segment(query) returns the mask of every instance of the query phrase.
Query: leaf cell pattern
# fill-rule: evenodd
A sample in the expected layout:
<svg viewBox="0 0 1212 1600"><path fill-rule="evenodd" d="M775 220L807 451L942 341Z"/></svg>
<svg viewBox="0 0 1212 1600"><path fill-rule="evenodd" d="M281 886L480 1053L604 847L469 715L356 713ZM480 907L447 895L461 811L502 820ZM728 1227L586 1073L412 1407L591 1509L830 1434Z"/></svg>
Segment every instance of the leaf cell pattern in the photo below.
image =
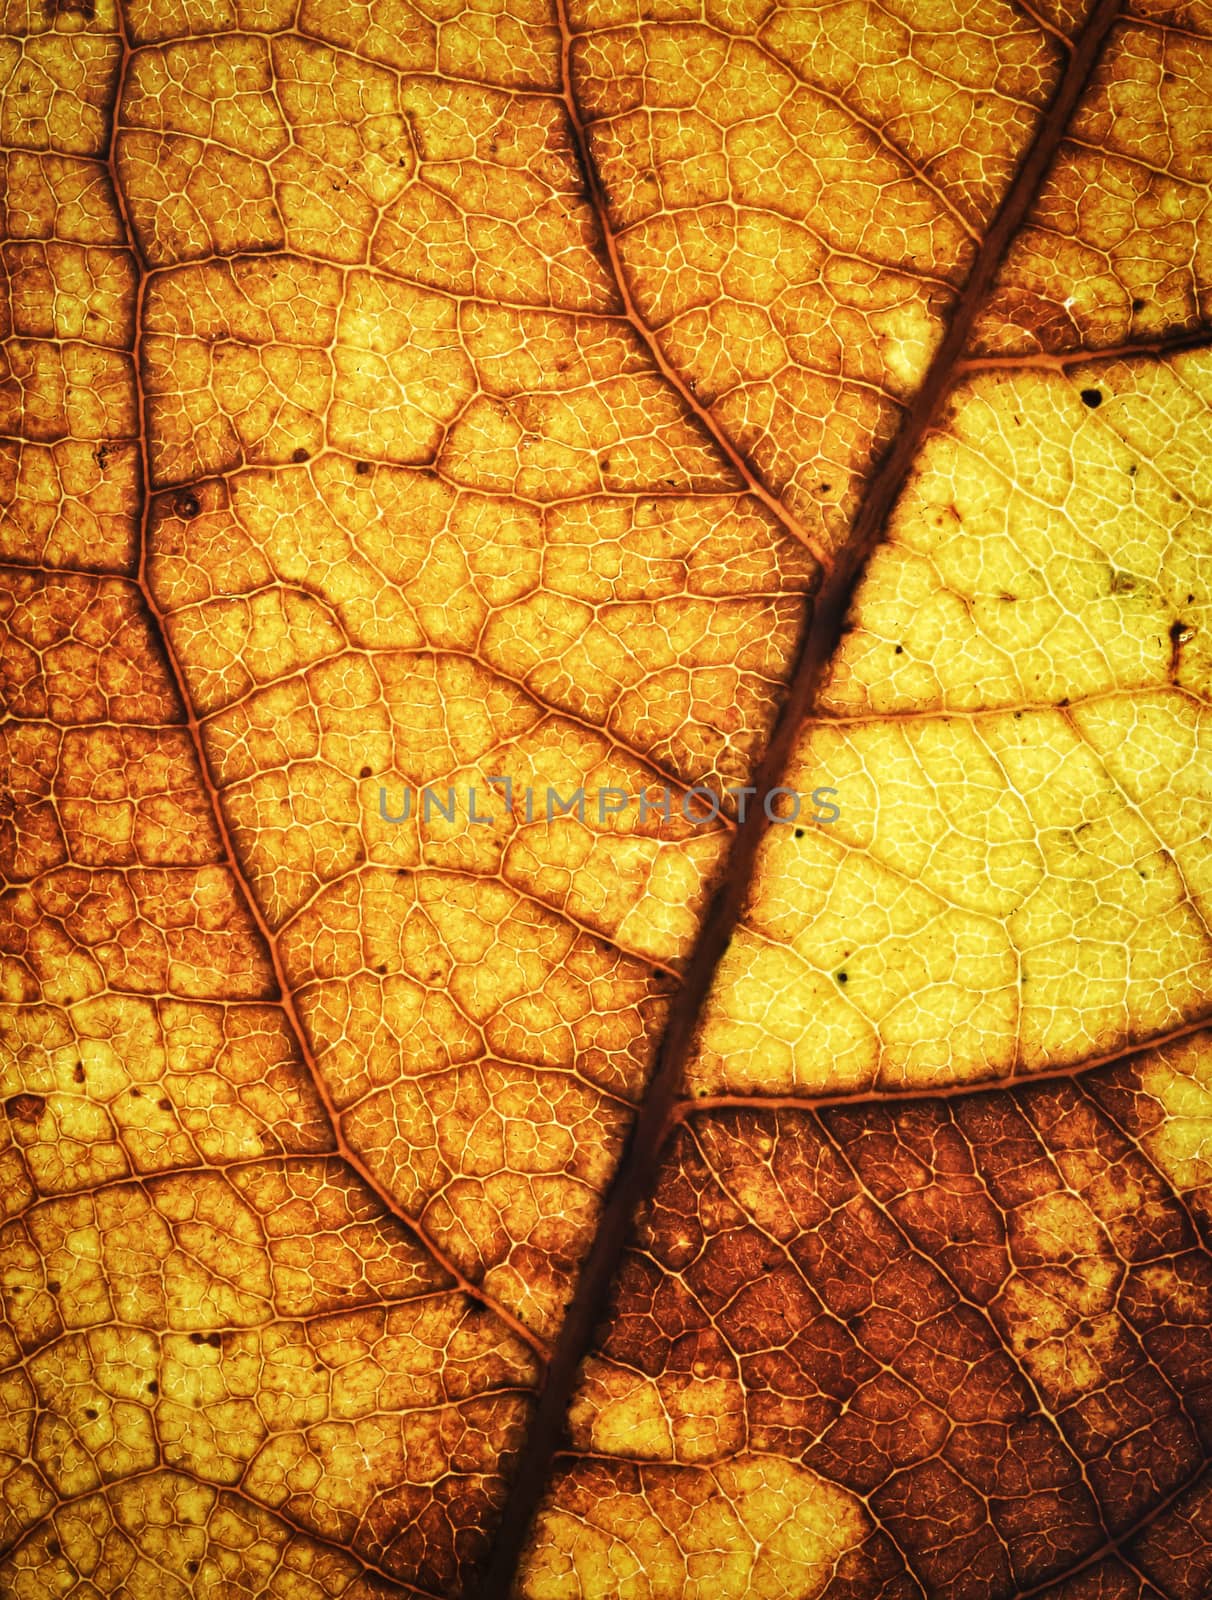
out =
<svg viewBox="0 0 1212 1600"><path fill-rule="evenodd" d="M1212 1584L1207 1463L1212 1432L1210 761L1209 17L1198 4L608 0L10 0L1 44L2 201L0 900L0 1594L458 1600L748 1600L1201 1600ZM697 787L836 786L837 824L772 829L731 802L706 826L678 808ZM670 790L673 811L529 815L516 793ZM491 828L398 804L424 789L476 793Z"/></svg>

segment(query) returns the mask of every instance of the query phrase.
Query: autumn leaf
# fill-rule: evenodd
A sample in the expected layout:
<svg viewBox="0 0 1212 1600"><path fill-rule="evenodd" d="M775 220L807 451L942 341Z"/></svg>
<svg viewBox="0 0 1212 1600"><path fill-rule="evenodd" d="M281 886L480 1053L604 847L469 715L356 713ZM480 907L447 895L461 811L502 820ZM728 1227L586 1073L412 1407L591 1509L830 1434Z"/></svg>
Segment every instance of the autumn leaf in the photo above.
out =
<svg viewBox="0 0 1212 1600"><path fill-rule="evenodd" d="M4 369L0 463L4 807L0 1027L0 1596L707 1600L1201 1600L1212 1585L1212 1208L1210 583L1210 19L1197 4L730 4L445 6L374 0L12 0L3 39ZM832 788L837 820L780 825L733 794L704 822L691 795ZM523 794L669 794L669 808L530 810ZM492 826L421 809L423 790L476 796Z"/></svg>

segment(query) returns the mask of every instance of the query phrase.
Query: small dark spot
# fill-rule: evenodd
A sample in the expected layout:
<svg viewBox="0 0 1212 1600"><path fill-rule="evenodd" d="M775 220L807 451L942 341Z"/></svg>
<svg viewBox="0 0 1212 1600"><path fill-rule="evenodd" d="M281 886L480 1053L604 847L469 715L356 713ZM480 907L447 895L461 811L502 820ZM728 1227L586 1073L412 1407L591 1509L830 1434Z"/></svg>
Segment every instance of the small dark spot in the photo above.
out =
<svg viewBox="0 0 1212 1600"><path fill-rule="evenodd" d="M1145 308L1147 302L1141 298L1134 298L1131 303L1131 308L1134 313L1138 313Z"/></svg>
<svg viewBox="0 0 1212 1600"><path fill-rule="evenodd" d="M142 1096L141 1088L135 1087L130 1090L132 1098L141 1098Z"/></svg>
<svg viewBox="0 0 1212 1600"><path fill-rule="evenodd" d="M1022 715L1022 711L1015 711L1014 716L1015 720L1021 720Z"/></svg>
<svg viewBox="0 0 1212 1600"><path fill-rule="evenodd" d="M388 968L386 963L379 963L375 969L377 973L381 975L387 973Z"/></svg>
<svg viewBox="0 0 1212 1600"><path fill-rule="evenodd" d="M310 459L310 453L306 448L299 446L292 451L291 459L294 464L302 464Z"/></svg>
<svg viewBox="0 0 1212 1600"><path fill-rule="evenodd" d="M195 1559L191 1559L186 1562L186 1570L191 1575L196 1574L199 1569L199 1562Z"/></svg>
<svg viewBox="0 0 1212 1600"><path fill-rule="evenodd" d="M81 1062L77 1062L73 1071L73 1078L76 1083L81 1083L85 1082L85 1071Z"/></svg>
<svg viewBox="0 0 1212 1600"><path fill-rule="evenodd" d="M848 975L844 970L836 974L838 982L844 984L848 982Z"/></svg>
<svg viewBox="0 0 1212 1600"><path fill-rule="evenodd" d="M1086 388L1080 391L1080 398L1085 405L1090 408L1096 408L1101 405L1103 398L1102 392L1096 388Z"/></svg>
<svg viewBox="0 0 1212 1600"><path fill-rule="evenodd" d="M147 1392L153 1395L157 1395L159 1392L159 1385L157 1381L153 1379L148 1382L146 1386Z"/></svg>
<svg viewBox="0 0 1212 1600"><path fill-rule="evenodd" d="M61 1284L60 1280L48 1280L47 1285L48 1292L55 1294L59 1293L61 1289Z"/></svg>
<svg viewBox="0 0 1212 1600"><path fill-rule="evenodd" d="M52 1558L57 1559L62 1555L62 1547L60 1543L57 1539L51 1539L47 1545L47 1549L48 1553Z"/></svg>
<svg viewBox="0 0 1212 1600"><path fill-rule="evenodd" d="M832 485L828 482L822 482L820 485L820 492L827 493L831 491Z"/></svg>
<svg viewBox="0 0 1212 1600"><path fill-rule="evenodd" d="M222 1335L217 1332L213 1332L206 1338L205 1343L212 1348L217 1349L221 1349L222 1345Z"/></svg>
<svg viewBox="0 0 1212 1600"><path fill-rule="evenodd" d="M158 1110L167 1111L172 1110L172 1104L170 1099L163 1097L157 1101Z"/></svg>
<svg viewBox="0 0 1212 1600"><path fill-rule="evenodd" d="M797 827L794 832L794 836L798 839L803 837L805 831L803 828Z"/></svg>
<svg viewBox="0 0 1212 1600"><path fill-rule="evenodd" d="M894 654L898 655L903 654L903 646L899 644L895 646Z"/></svg>
<svg viewBox="0 0 1212 1600"><path fill-rule="evenodd" d="M1132 464L1127 468L1128 475L1134 477L1137 473L1138 468L1136 464Z"/></svg>
<svg viewBox="0 0 1212 1600"><path fill-rule="evenodd" d="M91 1407L86 1407L84 1413L86 1418L90 1420L96 1420L99 1414L95 1408Z"/></svg>
<svg viewBox="0 0 1212 1600"><path fill-rule="evenodd" d="M26 1125L37 1123L41 1117L45 1108L45 1097L27 1093L20 1093L5 1100L5 1111L10 1120Z"/></svg>
<svg viewBox="0 0 1212 1600"><path fill-rule="evenodd" d="M363 779L370 777L372 774L372 768L369 766L363 766L360 770L359 776Z"/></svg>
<svg viewBox="0 0 1212 1600"><path fill-rule="evenodd" d="M355 470L358 475L367 475L371 470L371 464L367 461L358 461L355 466Z"/></svg>
<svg viewBox="0 0 1212 1600"><path fill-rule="evenodd" d="M196 1345L201 1345L204 1341L204 1335L195 1331L189 1335L190 1343Z"/></svg>
<svg viewBox="0 0 1212 1600"><path fill-rule="evenodd" d="M1178 669L1182 645L1189 639L1195 630L1187 623L1180 619L1176 619L1169 627L1169 636L1171 648L1171 659L1170 668L1172 673Z"/></svg>
<svg viewBox="0 0 1212 1600"><path fill-rule="evenodd" d="M197 516L201 509L200 501L192 492L184 491L176 495L173 502L174 510L177 516L187 520Z"/></svg>

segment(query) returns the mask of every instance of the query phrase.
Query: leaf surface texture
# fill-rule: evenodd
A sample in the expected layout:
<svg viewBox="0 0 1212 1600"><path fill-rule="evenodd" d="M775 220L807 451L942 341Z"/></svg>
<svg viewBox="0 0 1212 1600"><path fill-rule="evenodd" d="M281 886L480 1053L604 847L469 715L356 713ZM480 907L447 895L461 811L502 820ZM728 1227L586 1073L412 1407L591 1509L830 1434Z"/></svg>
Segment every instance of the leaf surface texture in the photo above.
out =
<svg viewBox="0 0 1212 1600"><path fill-rule="evenodd" d="M0 1005L0 1595L587 1600L1199 1599L1212 1581L1206 1463L1212 1432L1212 1128L1209 654L1212 359L1208 351L1211 22L1199 4L625 5L608 0L464 7L393 0L12 0L3 36L4 373L0 438L3 933ZM836 824L768 827L730 801L709 825L678 814L689 792L747 784L837 788ZM425 788L476 793L491 828L393 808ZM608 789L669 789L673 815L598 812ZM547 819L545 790L589 802Z"/></svg>

